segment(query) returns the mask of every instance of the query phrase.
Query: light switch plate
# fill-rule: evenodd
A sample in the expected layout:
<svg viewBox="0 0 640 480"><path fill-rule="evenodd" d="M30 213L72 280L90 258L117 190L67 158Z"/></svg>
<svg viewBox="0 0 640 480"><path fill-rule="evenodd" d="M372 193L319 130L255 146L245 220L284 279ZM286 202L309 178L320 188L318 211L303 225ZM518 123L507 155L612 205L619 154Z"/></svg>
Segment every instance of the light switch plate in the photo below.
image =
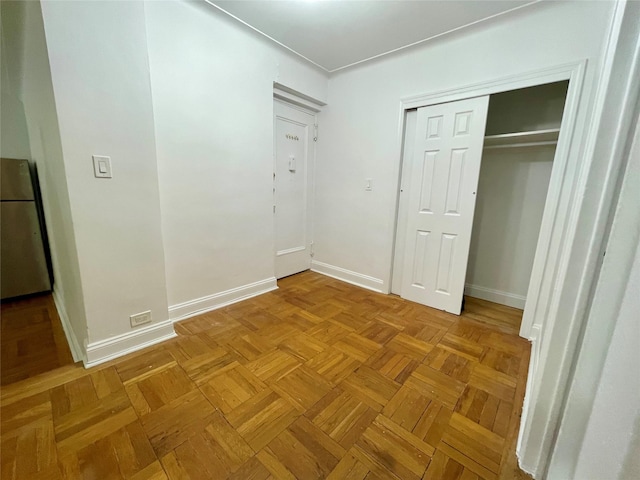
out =
<svg viewBox="0 0 640 480"><path fill-rule="evenodd" d="M372 179L370 178L366 178L365 181L365 191L372 191Z"/></svg>
<svg viewBox="0 0 640 480"><path fill-rule="evenodd" d="M108 156L93 155L94 174L96 178L112 178L111 158Z"/></svg>

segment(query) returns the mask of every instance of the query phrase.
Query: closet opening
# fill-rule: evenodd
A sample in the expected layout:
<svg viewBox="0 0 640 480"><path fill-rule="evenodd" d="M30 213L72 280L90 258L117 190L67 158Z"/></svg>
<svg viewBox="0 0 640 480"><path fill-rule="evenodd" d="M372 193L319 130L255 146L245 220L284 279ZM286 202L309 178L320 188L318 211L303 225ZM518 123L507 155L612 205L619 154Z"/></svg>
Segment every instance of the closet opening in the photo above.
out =
<svg viewBox="0 0 640 480"><path fill-rule="evenodd" d="M433 292L456 297L455 282L464 295L524 310L529 289L566 100L569 81L564 80L443 104L405 111L400 183L391 287L391 292L410 299L407 289L420 290L420 282L416 283L416 271L422 268L434 270ZM482 137L460 146L456 142L465 128L459 120L470 111L475 121L482 117L483 124L467 132L471 136ZM442 223L444 230L430 231L427 224L411 223L418 210L427 219ZM457 190L464 193L469 185L476 185L465 208L464 198L460 197L460 209L452 208ZM466 218L467 226L447 234L448 221L457 215ZM428 304L431 296L418 297L418 302L455 313L460 311ZM443 143L429 143L434 131L443 131ZM442 145L442 164L428 158L433 152L439 152ZM470 155L457 161L454 156L466 148ZM455 254L466 263L455 272ZM454 130L451 139L445 138L447 129ZM440 206L442 210L442 220L436 219ZM449 280L449 287L445 288L442 278ZM465 163L480 163L470 169ZM465 176L476 177L469 184ZM447 124L448 111L453 119ZM437 178L438 168L444 173ZM431 248L433 259L426 253ZM428 279L423 288L429 290Z"/></svg>
<svg viewBox="0 0 640 480"><path fill-rule="evenodd" d="M465 295L495 302L524 310L547 195L568 85L566 81L490 95L487 120L465 284Z"/></svg>

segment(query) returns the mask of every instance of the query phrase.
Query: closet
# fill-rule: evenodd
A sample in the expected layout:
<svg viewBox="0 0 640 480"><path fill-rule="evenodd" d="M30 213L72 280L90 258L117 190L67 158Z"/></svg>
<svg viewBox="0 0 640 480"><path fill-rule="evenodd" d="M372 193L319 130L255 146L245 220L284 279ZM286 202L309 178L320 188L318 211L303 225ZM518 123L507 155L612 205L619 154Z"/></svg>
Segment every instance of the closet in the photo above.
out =
<svg viewBox="0 0 640 480"><path fill-rule="evenodd" d="M402 165L391 291L406 298L454 313L460 313L463 294L523 309L527 295L567 92L568 80L406 111Z"/></svg>

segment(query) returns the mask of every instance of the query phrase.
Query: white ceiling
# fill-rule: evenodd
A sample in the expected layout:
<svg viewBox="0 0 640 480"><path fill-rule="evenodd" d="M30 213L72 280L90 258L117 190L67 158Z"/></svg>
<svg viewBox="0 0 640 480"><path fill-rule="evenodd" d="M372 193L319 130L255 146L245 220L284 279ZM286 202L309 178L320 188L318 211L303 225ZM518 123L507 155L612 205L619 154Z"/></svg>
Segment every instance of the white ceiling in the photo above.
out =
<svg viewBox="0 0 640 480"><path fill-rule="evenodd" d="M206 0L211 4L327 71L331 72L438 36L536 2L537 0L302 0Z"/></svg>

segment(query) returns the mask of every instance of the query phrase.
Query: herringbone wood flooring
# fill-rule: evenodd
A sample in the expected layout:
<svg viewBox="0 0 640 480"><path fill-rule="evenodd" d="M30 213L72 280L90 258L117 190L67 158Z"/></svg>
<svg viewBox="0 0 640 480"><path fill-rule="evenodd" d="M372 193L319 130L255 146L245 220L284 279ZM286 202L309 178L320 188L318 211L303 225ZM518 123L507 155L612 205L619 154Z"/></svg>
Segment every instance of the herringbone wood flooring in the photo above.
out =
<svg viewBox="0 0 640 480"><path fill-rule="evenodd" d="M529 344L517 336L521 311L469 298L465 314L457 317L390 296L376 294L308 271L279 282L279 290L175 324L179 338L86 371L75 364L5 387L2 392L2 479L74 478L102 479L369 479L501 479L526 478L516 467L514 450L529 358Z"/></svg>

